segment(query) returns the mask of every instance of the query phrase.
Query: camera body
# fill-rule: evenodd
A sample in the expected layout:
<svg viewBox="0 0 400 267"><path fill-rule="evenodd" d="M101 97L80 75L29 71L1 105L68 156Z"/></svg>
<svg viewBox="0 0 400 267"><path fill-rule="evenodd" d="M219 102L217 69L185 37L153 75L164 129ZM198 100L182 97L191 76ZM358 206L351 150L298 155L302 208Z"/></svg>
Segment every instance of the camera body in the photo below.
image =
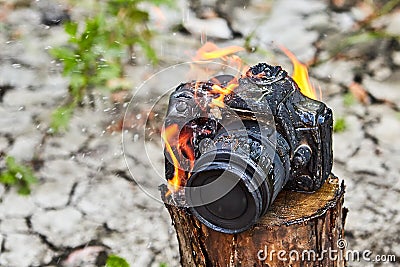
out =
<svg viewBox="0 0 400 267"><path fill-rule="evenodd" d="M266 212L282 188L299 191L312 192L320 188L331 172L332 164L332 112L324 103L308 98L301 93L297 85L280 66L272 66L265 63L260 63L250 68L239 80L229 75L221 75L204 82L192 82L179 85L171 95L164 127L175 125L179 130L176 134L177 141L170 151L165 151L165 171L167 179L180 178L180 185L184 186L186 202L193 214L207 226L224 233L236 233L248 229ZM177 177L177 172L177 161L181 170ZM177 157L175 164L171 157Z"/></svg>

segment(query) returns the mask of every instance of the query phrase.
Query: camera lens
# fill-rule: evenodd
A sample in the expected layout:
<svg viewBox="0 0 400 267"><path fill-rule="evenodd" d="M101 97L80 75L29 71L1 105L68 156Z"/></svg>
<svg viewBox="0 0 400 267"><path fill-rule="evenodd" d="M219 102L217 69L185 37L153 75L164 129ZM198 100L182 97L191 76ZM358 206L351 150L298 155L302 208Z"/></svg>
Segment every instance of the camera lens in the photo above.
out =
<svg viewBox="0 0 400 267"><path fill-rule="evenodd" d="M288 161L287 156L278 153L272 143L260 135L258 128L253 126L247 128L245 137L243 132L236 131L236 135L228 134L229 131L223 130L214 141L215 145L211 151L207 151L198 158L187 182L185 192L187 202L193 214L205 225L215 230L226 233L236 233L244 231L254 225L267 210L272 202L287 180L288 175L284 166ZM227 138L237 144L235 140L244 139L248 141L234 147L226 146ZM247 146L249 151L241 148Z"/></svg>
<svg viewBox="0 0 400 267"><path fill-rule="evenodd" d="M249 170L244 166L245 162L236 155L228 154L228 151L219 151L218 154L214 153L209 153L200 158L190 178L187 183L186 192L186 197L194 215L205 224L211 228L222 232L231 233L239 232L244 230L251 226L260 215L262 211L262 197L259 191L251 181ZM269 199L268 194L264 199ZM265 192L269 193L268 188Z"/></svg>

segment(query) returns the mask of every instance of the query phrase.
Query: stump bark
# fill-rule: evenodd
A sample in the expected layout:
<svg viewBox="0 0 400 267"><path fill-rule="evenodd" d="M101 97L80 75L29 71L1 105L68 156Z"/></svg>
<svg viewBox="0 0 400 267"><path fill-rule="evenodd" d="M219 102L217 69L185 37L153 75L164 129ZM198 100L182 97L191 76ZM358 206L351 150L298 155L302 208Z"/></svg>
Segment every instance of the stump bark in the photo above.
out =
<svg viewBox="0 0 400 267"><path fill-rule="evenodd" d="M320 189L314 193L304 193L289 191L281 191L277 198L265 216L249 230L238 234L226 234L214 231L202 224L185 209L169 204L165 204L170 214L178 239L182 267L197 266L266 266L273 267L277 266L306 267L316 266L327 267L338 267L345 266L343 244L339 243L344 237L344 226L347 209L343 208L344 184L339 184L338 178L331 175Z"/></svg>

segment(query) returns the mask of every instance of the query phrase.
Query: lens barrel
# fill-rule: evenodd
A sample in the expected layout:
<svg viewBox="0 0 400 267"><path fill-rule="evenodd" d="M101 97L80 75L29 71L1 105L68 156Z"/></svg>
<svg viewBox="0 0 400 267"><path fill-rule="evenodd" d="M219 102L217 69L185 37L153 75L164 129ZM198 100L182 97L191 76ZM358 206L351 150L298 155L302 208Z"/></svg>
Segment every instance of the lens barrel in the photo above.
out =
<svg viewBox="0 0 400 267"><path fill-rule="evenodd" d="M187 182L185 192L187 202L192 212L203 224L217 231L232 234L247 230L259 220L266 212L279 192L288 180L287 166L288 162L288 156L277 152L272 143L268 141L263 143L263 148L256 160L250 156L253 152L245 153L240 149L234 151L226 147L222 147L221 143L217 141L213 150L203 153L196 161L190 177ZM254 140L261 144L261 138L259 133L253 131L252 135ZM225 131L220 136L231 138ZM258 149L253 146L249 149ZM257 135L258 139L253 137Z"/></svg>

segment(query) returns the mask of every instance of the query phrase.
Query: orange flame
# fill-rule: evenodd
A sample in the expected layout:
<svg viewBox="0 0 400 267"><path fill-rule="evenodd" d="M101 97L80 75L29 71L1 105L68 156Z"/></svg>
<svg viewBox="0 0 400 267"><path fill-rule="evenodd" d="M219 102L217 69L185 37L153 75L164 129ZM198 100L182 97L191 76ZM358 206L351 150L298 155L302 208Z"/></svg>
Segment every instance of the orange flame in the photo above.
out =
<svg viewBox="0 0 400 267"><path fill-rule="evenodd" d="M196 56L192 59L196 61L204 60L219 59L219 58L224 59L228 56L241 51L244 51L244 48L237 46L230 46L223 48L219 48L218 46L211 42L207 42L197 51Z"/></svg>
<svg viewBox="0 0 400 267"><path fill-rule="evenodd" d="M213 85L211 93L215 93L219 94L219 96L213 99L212 102L213 105L223 108L225 106L224 101L225 97L231 93L232 91L238 87L238 84L236 83L229 83L226 87L222 87L216 84Z"/></svg>
<svg viewBox="0 0 400 267"><path fill-rule="evenodd" d="M182 180L184 180L186 175L185 171L180 164L179 160L183 161L184 160L189 161L190 171L193 167L195 158L194 151L193 147L191 143L192 141L190 137L192 136L191 132L185 129L180 133L179 128L177 124L172 124L164 129L161 135L163 140L165 144L166 149L171 158L174 169L174 174L172 178L168 179L168 183L172 186L172 191L177 191L182 184ZM176 148L178 156L175 155L173 148Z"/></svg>
<svg viewBox="0 0 400 267"><path fill-rule="evenodd" d="M161 135L164 141L165 145L165 147L172 160L172 161L174 168L174 174L173 178L168 180L168 183L174 187L172 188L176 191L179 188L181 179L180 180L179 173L179 163L174 153L170 143L174 143L172 139L170 138L175 136L175 133L179 132L178 125L174 124L169 126L163 131Z"/></svg>
<svg viewBox="0 0 400 267"><path fill-rule="evenodd" d="M184 167L189 167L189 173L193 169L195 157L193 146L192 133L189 128L184 128L180 131L178 124L172 124L164 129L161 135L165 145L166 152L170 155L174 169L173 177L168 179L168 183L171 187L167 193L167 195L177 191L182 184L188 177ZM232 54L244 50L244 48L237 46L230 46L225 48L221 48L210 42L208 42L200 48L193 59L195 61L205 61L215 59L220 59L229 66L239 70L238 75L239 76L244 67L243 61L237 56ZM224 101L225 97L231 93L234 89L238 87L238 77L234 77L226 86L221 86L217 80L209 92L215 96L210 105L211 106L225 107ZM197 92L202 82L196 82L194 85L195 101L197 101ZM215 75L219 70L212 74ZM184 164L189 166L181 166Z"/></svg>
<svg viewBox="0 0 400 267"><path fill-rule="evenodd" d="M302 94L310 98L315 100L317 99L316 95L316 91L314 87L312 85L309 78L307 66L299 61L293 53L286 48L280 45L280 49L289 57L292 62L294 68L292 77L299 87Z"/></svg>
<svg viewBox="0 0 400 267"><path fill-rule="evenodd" d="M179 137L178 147L178 151L181 151L182 156L186 159L189 160L190 169L191 171L194 165L195 156L194 151L192 144L192 134L191 130L186 130L189 128L184 128Z"/></svg>
<svg viewBox="0 0 400 267"><path fill-rule="evenodd" d="M222 61L224 67L220 67L222 69L227 66L233 69L238 70L238 75L245 73L250 66L245 65L242 59L238 56L233 54L242 51L246 50L242 47L238 46L229 46L224 48L220 48L215 44L211 42L206 42L202 47L197 50L196 55L192 59L193 61L202 62L202 61L206 63L211 60L215 60L218 59ZM212 73L207 73L210 75L214 75L220 71L218 68L214 69ZM191 68L194 69L194 63ZM207 72L211 71L208 68Z"/></svg>
<svg viewBox="0 0 400 267"><path fill-rule="evenodd" d="M239 70L235 78L231 81L224 87L220 86L218 81L212 81L217 84L214 84L210 93L217 96L210 102L211 106L225 107L224 101L225 97L238 87L238 76L246 71L249 67L245 65L240 57L233 54L245 50L244 48L237 46L229 46L224 48L220 48L215 44L211 42L207 42L197 51L195 57L191 58L195 61L205 61L214 59L218 59L222 60L225 65L237 70ZM217 74L219 70L215 70L213 75Z"/></svg>

